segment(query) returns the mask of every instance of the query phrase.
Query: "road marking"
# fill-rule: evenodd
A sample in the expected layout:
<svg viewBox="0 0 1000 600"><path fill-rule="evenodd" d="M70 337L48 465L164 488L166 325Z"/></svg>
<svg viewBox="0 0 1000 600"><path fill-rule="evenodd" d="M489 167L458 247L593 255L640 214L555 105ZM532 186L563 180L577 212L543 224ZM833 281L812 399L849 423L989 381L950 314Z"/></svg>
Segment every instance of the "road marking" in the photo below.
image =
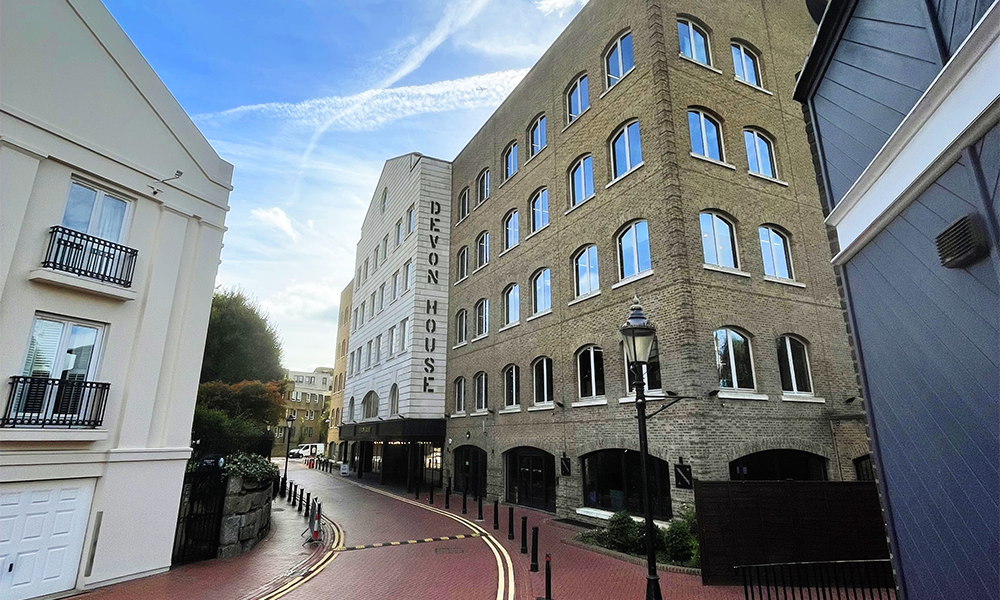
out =
<svg viewBox="0 0 1000 600"><path fill-rule="evenodd" d="M414 540L387 542L382 542L363 545L356 545L342 549L345 551L359 550L377 548L406 545L419 544L432 542L484 537L479 533L472 533L474 534L447 536L443 536L435 538L427 538Z"/></svg>
<svg viewBox="0 0 1000 600"><path fill-rule="evenodd" d="M318 574L335 559L340 555L339 550L343 549L341 545L344 538L344 533L341 527L325 516L324 517L331 525L333 529L332 549L327 552L320 561L307 571L306 574L296 576L276 590L264 596L256 600L276 600L288 594L307 582Z"/></svg>

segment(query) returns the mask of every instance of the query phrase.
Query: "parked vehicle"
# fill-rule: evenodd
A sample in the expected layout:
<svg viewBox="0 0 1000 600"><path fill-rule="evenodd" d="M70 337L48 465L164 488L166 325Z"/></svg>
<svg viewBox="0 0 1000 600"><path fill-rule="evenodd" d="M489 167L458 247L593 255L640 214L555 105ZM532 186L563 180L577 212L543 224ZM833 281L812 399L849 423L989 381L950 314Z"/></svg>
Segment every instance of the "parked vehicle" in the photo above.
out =
<svg viewBox="0 0 1000 600"><path fill-rule="evenodd" d="M289 452L288 457L292 458L315 457L323 454L324 447L323 443L305 443L300 444Z"/></svg>

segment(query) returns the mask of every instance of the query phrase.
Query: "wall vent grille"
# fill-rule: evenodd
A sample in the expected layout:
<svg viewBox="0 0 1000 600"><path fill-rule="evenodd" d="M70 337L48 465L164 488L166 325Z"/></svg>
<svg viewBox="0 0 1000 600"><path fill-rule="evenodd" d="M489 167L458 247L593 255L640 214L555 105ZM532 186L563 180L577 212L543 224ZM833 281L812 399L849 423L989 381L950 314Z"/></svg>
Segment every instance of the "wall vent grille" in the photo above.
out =
<svg viewBox="0 0 1000 600"><path fill-rule="evenodd" d="M941 265L947 268L966 268L988 256L989 246L985 230L981 219L977 213L971 213L960 218L951 224L935 238L939 258Z"/></svg>

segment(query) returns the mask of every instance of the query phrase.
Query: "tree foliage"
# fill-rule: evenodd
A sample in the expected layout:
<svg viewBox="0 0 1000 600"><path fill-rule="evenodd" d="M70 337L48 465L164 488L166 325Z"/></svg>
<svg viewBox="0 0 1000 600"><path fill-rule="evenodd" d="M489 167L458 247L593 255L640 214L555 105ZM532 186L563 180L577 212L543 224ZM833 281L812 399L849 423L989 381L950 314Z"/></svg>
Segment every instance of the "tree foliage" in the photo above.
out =
<svg viewBox="0 0 1000 600"><path fill-rule="evenodd" d="M256 300L238 288L228 289L220 288L215 293L211 309L200 382L219 382L234 384L243 381L277 381L283 378L281 345L278 332Z"/></svg>
<svg viewBox="0 0 1000 600"><path fill-rule="evenodd" d="M245 381L232 385L216 382L203 383L199 387L192 430L192 439L196 441L196 456L215 455L228 455L236 452L269 453L273 435L266 427L280 421L285 413L281 402L287 382L281 381L266 383L258 381Z"/></svg>

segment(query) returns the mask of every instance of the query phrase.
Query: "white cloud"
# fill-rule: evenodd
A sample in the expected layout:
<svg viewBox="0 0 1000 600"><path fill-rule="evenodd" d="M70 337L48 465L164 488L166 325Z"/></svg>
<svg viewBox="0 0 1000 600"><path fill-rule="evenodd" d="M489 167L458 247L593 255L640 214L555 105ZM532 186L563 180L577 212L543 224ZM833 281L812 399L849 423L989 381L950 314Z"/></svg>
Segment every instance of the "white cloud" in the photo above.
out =
<svg viewBox="0 0 1000 600"><path fill-rule="evenodd" d="M294 228L291 221L282 209L277 207L273 207L269 209L263 209L257 208L251 210L251 217L263 223L288 235L294 241L298 241L299 237L299 233Z"/></svg>
<svg viewBox="0 0 1000 600"><path fill-rule="evenodd" d="M588 0L535 0L535 6L541 11L546 14L557 13L561 16L566 12L576 6L586 4Z"/></svg>

